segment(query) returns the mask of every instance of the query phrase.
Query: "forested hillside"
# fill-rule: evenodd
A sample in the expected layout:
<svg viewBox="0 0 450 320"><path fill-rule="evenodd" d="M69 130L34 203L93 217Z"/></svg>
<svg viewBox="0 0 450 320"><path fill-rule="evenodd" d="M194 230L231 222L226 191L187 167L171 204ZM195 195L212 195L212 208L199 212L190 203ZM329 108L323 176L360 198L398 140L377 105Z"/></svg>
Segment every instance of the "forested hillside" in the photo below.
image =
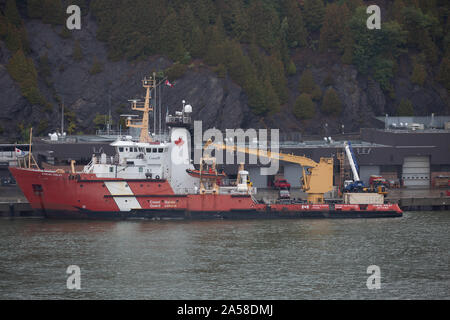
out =
<svg viewBox="0 0 450 320"><path fill-rule="evenodd" d="M40 134L54 127L62 90L57 75L68 61L58 61L51 48L59 45L49 36L45 39L48 52L28 35L44 25L56 34L59 41L72 48L66 56L73 68L84 63L86 70L80 80L97 76L116 63L127 63L128 69L159 57L165 62L152 64L155 71L160 71L182 86L196 86L201 84L185 80L207 68L211 73L206 77L220 81L226 98L231 83L243 91L228 102L247 110L242 117L229 125L244 126L276 127L284 130L318 133L325 122L336 133L344 123L350 131L371 124L371 117L385 114L404 115L449 114L450 65L449 0L414 0L374 1L382 10L381 30L370 30L366 27L368 2L360 0L190 0L70 0L7 0L0 3L0 37L2 41L0 61L4 74L0 79L10 76L28 107L45 114L45 118L11 119L15 125L0 123L0 134L17 137L29 126L40 126ZM68 101L67 118L73 132L93 132L105 109L77 112L76 104L79 99ZM83 22L90 21L94 39L88 39L79 32L64 29L67 4L76 4L81 7ZM8 95L0 93L1 108L10 111L0 114L3 123L5 115L20 111L8 109ZM91 48L92 41L98 41L105 51L104 55L91 51L88 56L84 51ZM121 101L117 96L113 104L117 110ZM106 91L99 93L106 100Z"/></svg>

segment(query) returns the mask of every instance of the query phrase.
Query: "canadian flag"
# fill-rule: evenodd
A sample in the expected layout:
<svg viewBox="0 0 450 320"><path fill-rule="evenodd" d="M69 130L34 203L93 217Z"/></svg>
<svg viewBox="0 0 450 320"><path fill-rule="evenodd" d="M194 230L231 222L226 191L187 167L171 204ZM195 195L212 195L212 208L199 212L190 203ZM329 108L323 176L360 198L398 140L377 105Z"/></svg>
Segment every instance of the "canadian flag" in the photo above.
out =
<svg viewBox="0 0 450 320"><path fill-rule="evenodd" d="M172 85L169 81L170 80L166 80L165 84L170 87L173 87L173 83Z"/></svg>
<svg viewBox="0 0 450 320"><path fill-rule="evenodd" d="M26 154L27 153L17 148L15 148L15 152L16 156L25 156Z"/></svg>

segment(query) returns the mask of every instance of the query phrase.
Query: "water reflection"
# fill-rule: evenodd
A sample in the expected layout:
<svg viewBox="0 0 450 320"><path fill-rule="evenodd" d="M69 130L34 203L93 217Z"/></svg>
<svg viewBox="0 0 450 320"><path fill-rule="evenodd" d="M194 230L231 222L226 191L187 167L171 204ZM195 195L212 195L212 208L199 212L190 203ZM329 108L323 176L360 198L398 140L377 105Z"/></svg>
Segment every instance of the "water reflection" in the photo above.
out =
<svg viewBox="0 0 450 320"><path fill-rule="evenodd" d="M67 299L301 299L317 298L321 299L402 298L449 298L449 243L448 230L450 219L450 212L418 212L406 214L400 219L358 220L288 220L228 221L90 221L0 220L0 298ZM78 264L82 271L82 291L70 292L65 287L67 265ZM366 289L367 267L372 264L379 265L382 271L382 290L375 292Z"/></svg>

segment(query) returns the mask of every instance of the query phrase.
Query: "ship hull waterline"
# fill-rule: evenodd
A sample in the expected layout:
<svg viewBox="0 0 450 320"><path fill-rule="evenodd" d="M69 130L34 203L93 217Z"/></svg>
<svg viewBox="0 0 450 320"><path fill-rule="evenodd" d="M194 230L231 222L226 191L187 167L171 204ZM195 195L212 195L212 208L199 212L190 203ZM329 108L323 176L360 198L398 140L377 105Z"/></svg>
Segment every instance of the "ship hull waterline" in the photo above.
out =
<svg viewBox="0 0 450 320"><path fill-rule="evenodd" d="M16 168L10 168L10 170L33 209L40 216L55 219L111 219L124 220L129 219L172 220L251 219L343 219L366 218L387 218L402 217L402 212L397 204L373 205L356 205L328 204L314 205L299 203L277 203L273 204L255 203L250 195L210 194L203 195L197 194L175 194L167 180L137 179L103 179L91 174L75 174Z"/></svg>

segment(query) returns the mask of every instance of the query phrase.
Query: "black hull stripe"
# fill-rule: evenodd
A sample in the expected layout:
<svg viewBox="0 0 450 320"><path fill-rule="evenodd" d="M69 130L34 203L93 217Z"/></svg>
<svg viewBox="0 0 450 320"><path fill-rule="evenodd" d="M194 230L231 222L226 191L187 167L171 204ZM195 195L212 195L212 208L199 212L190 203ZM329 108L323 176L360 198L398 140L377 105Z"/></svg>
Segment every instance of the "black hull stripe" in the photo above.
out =
<svg viewBox="0 0 450 320"><path fill-rule="evenodd" d="M239 210L223 212L213 211L197 211L173 210L169 211L159 210L135 210L128 212L99 212L83 211L82 210L73 212L47 211L43 215L48 218L65 219L115 219L119 220L134 219L154 219L158 220L163 219L192 220L205 220L224 219L239 220L243 219L247 220L252 219L350 219L361 218L365 219L370 218L391 218L402 217L402 213L391 211L376 212L372 211L350 211L346 212L338 211L311 211L293 212L271 211L255 211Z"/></svg>

